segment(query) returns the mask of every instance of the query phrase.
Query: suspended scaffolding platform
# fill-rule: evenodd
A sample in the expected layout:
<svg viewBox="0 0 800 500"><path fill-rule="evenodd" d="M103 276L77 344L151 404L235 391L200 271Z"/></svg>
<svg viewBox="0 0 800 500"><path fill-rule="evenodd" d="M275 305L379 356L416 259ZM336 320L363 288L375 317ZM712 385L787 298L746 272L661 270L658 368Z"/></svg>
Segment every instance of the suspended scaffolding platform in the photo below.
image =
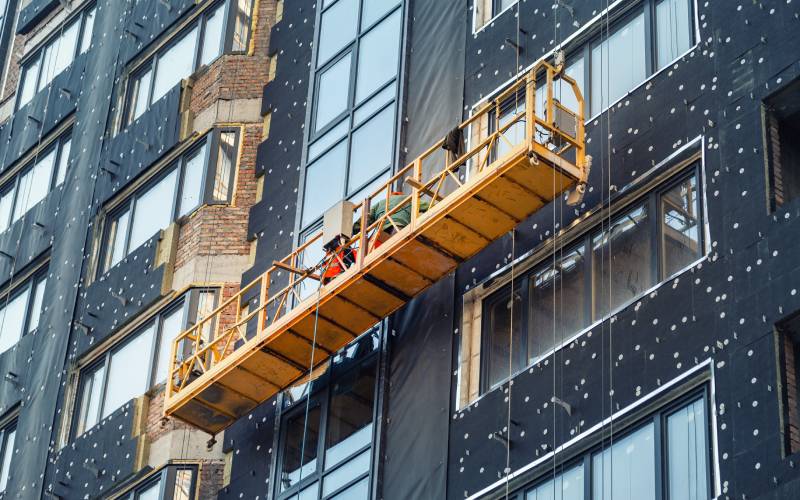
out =
<svg viewBox="0 0 800 500"><path fill-rule="evenodd" d="M562 68L542 62L502 93L475 111L474 115L356 205L353 236L343 239L336 251L322 252L322 233L315 234L294 251L175 339L172 350L172 364L166 392L165 415L176 417L212 434L221 431L264 401L308 377L310 363L319 366L344 346L551 201L574 186L573 196L583 192L591 159L585 156L583 97L575 81L562 73ZM561 102L575 103L571 110ZM559 101L554 95L570 94ZM331 269L340 270L334 278Z"/></svg>

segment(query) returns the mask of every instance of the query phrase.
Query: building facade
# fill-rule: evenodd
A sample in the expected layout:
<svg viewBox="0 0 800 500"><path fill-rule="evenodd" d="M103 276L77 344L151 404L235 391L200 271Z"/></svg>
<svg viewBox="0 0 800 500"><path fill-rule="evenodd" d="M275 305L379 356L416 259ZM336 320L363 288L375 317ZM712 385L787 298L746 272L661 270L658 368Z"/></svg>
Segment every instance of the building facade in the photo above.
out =
<svg viewBox="0 0 800 500"><path fill-rule="evenodd" d="M800 147L800 4L791 0L557 0L0 0L0 494L4 498L246 499L491 498L582 500L800 499L800 401L797 380L800 368ZM224 395L201 393L172 412L178 364L217 343L231 324L239 336L219 352L221 357L256 342L262 332L263 284L286 286L294 273L314 274L330 288L318 235L328 209L343 200L359 203L385 184L391 196L427 190L397 173L410 164L426 175L437 168L415 160L470 118L454 158L493 134L503 136L485 162L501 161L521 141L520 118L534 99L538 110L583 107L586 153L593 157L585 192L576 205L557 184L532 215L517 219L513 200L503 209L514 228L494 235L492 218L458 222L484 243L435 280L424 275L431 256L415 255L400 266L415 268L422 281L413 297L383 283L382 291L403 299L390 315L369 313L371 327L340 342L317 336L317 323L346 324L349 318L321 317L322 288L296 285L286 310L317 300L313 338L291 332L312 353L320 352L325 361L281 358L293 373L273 388L258 379L236 394L245 409L228 412ZM582 91L578 97L560 80L548 92L514 90L541 61L558 66ZM187 422L189 414L226 422L212 435ZM213 358L190 372L190 387L222 362ZM551 133L536 129L533 139L557 150ZM458 186L477 175L468 160ZM280 259L299 248L298 258L288 265ZM194 347L174 342L190 333Z"/></svg>

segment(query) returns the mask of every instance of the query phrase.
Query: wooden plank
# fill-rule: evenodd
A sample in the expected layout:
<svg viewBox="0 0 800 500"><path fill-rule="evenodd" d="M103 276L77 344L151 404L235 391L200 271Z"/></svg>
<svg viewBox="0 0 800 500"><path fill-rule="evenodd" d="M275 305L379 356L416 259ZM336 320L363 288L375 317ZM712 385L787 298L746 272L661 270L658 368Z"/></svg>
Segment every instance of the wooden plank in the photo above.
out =
<svg viewBox="0 0 800 500"><path fill-rule="evenodd" d="M181 419L213 435L230 425L234 422L230 417L224 414L204 405L195 399L186 401L182 406L175 409L172 415Z"/></svg>
<svg viewBox="0 0 800 500"><path fill-rule="evenodd" d="M551 201L560 193L569 187L572 182L571 178L565 176L559 171L554 169L541 160L538 166L531 166L529 162L525 161L510 169L503 176L512 180L523 187L535 193L547 201Z"/></svg>
<svg viewBox="0 0 800 500"><path fill-rule="evenodd" d="M237 417L249 411L259 403L228 389L216 382L208 386L197 395L197 399L205 405L220 412L229 414L233 417Z"/></svg>
<svg viewBox="0 0 800 500"><path fill-rule="evenodd" d="M443 218L424 230L423 236L456 255L464 259L468 258L486 246L489 242L486 238L473 231L466 226L450 218Z"/></svg>
<svg viewBox="0 0 800 500"><path fill-rule="evenodd" d="M365 279L362 279L341 290L340 295L345 298L361 306L377 316L382 317L401 306L405 301L386 290L382 289L376 284L371 283Z"/></svg>
<svg viewBox="0 0 800 500"><path fill-rule="evenodd" d="M273 382L265 380L244 368L243 364L241 364L225 375L218 383L229 389L234 391L252 400L260 403L268 398L272 395L281 390L281 388Z"/></svg>
<svg viewBox="0 0 800 500"><path fill-rule="evenodd" d="M514 182L501 177L496 179L490 184L481 189L478 194L483 199L520 220L523 220L531 214L542 207L543 203L541 199Z"/></svg>
<svg viewBox="0 0 800 500"><path fill-rule="evenodd" d="M516 225L516 221L500 210L487 203L475 198L472 198L461 204L456 210L451 213L452 218L466 225L490 240L493 240L509 231Z"/></svg>
<svg viewBox="0 0 800 500"><path fill-rule="evenodd" d="M316 321L316 341L319 346L330 352L335 352L355 338L360 332L354 333L349 330L326 319L320 310L320 315ZM291 332L303 337L311 344L314 340L314 334L316 313L312 312L303 318L291 328Z"/></svg>
<svg viewBox="0 0 800 500"><path fill-rule="evenodd" d="M382 262L377 266L371 270L369 274L395 288L412 297L426 288L434 282L409 267L391 258Z"/></svg>
<svg viewBox="0 0 800 500"><path fill-rule="evenodd" d="M321 310L324 316L336 321L350 330L361 333L382 319L382 317L372 313L355 303L339 295L333 297L321 306Z"/></svg>
<svg viewBox="0 0 800 500"><path fill-rule="evenodd" d="M392 258L423 276L427 279L433 282L437 280L445 274L456 267L457 262L448 256L423 243L416 241L412 241L400 249L396 252L392 254Z"/></svg>
<svg viewBox="0 0 800 500"><path fill-rule="evenodd" d="M250 372L255 374L261 378L270 382L277 386L282 387L301 376L303 372L293 365L288 363L276 356L262 351L256 351L242 361L241 366Z"/></svg>
<svg viewBox="0 0 800 500"><path fill-rule="evenodd" d="M302 366L308 367L311 361L311 346L308 341L290 333L291 332L285 331L271 337L267 344L270 350L272 350ZM327 359L328 353L319 346L315 349L314 364L316 365Z"/></svg>

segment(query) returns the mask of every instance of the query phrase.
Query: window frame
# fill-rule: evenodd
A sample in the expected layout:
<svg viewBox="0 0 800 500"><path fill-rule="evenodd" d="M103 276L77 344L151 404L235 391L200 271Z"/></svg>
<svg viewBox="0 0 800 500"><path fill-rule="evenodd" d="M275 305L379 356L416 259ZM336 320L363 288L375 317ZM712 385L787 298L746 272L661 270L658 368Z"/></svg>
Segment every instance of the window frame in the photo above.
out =
<svg viewBox="0 0 800 500"><path fill-rule="evenodd" d="M301 181L298 191L296 226L297 242L302 240L322 218L322 214L304 223L306 191L309 168L331 151L345 142L344 174L342 199L352 199L395 168L397 159L396 145L400 130L398 124L401 96L402 73L404 64L403 57L405 46L406 0L399 0L367 26L362 26L364 12L362 0L357 1L358 15L356 21L356 33L353 39L327 58L322 65L317 66L317 51L321 34L322 16L342 0L333 1L324 6L322 0L317 0L317 10L311 71L312 83L309 94L309 108L303 153ZM395 75L381 84L359 102L355 102L358 80L358 66L362 40L395 14L399 15L398 58ZM376 172L358 186L350 189L352 149L353 136L379 114L394 105L392 137L388 140L392 143L392 159L389 166ZM345 57L351 57L346 108L316 132L316 128L320 81L322 75ZM393 96L356 122L356 113L366 108L369 103L380 94L394 86ZM311 156L311 148L324 141L326 134L345 124L345 133L340 137L329 139L327 145Z"/></svg>
<svg viewBox="0 0 800 500"><path fill-rule="evenodd" d="M32 308L35 302L35 295L37 286L43 281L48 280L49 268L49 261L39 265L28 274L18 281L7 285L0 295L0 319L4 318L5 309L13 300L26 293L27 297L25 303L25 315L20 336L7 350L11 349L25 336L29 334L34 333L31 329L32 313ZM39 327L38 324L35 330L38 331ZM44 302L42 302L42 307L44 307Z"/></svg>
<svg viewBox="0 0 800 500"><path fill-rule="evenodd" d="M79 368L75 381L75 397L73 410L69 422L70 429L67 434L71 440L77 439L97 425L103 420L104 407L108 389L109 368L112 357L152 327L153 331L150 343L150 356L147 362L147 388L143 394L148 394L163 383L156 379L160 354L159 349L163 336L164 318L181 309L183 310L181 321L181 332L196 321L200 296L204 293L214 293L214 304L220 303L221 289L212 287L197 287L189 290L155 312L129 330L122 336L103 348L90 362ZM86 426L87 417L83 407L85 390L84 383L88 374L94 375L99 369L103 370L100 390L98 396L95 423L90 426ZM118 409L114 408L109 415Z"/></svg>
<svg viewBox="0 0 800 500"><path fill-rule="evenodd" d="M31 210L35 206L42 201L59 186L63 184L58 182L58 175L65 144L72 141L72 126L61 132L50 142L44 147L37 151L34 156L26 161L24 165L14 173L12 177L0 186L0 198L9 192L13 191L8 221L5 228L0 230L0 234L11 228L15 222L24 218ZM46 157L55 150L52 170L47 192L44 198L22 213L18 220L14 218L17 203L20 197L19 190L21 179L38 165L40 160ZM0 220L0 228L4 222ZM65 173L69 171L69 164Z"/></svg>
<svg viewBox="0 0 800 500"><path fill-rule="evenodd" d="M38 88L45 71L42 64L44 52L75 23L79 24L75 45L72 52L72 59L64 70L65 72L83 52L82 48L87 22L88 14L93 11L96 17L96 2L90 2L84 6L77 12L73 13L60 24L58 28L51 33L22 59L19 63L19 80L16 87L14 102L14 112L18 111L22 107L32 101L38 93L46 87ZM38 64L31 99L22 104L22 89L26 80L28 71L33 64ZM53 79L48 84L57 78L60 73L53 75ZM91 27L94 28L94 20Z"/></svg>
<svg viewBox="0 0 800 500"><path fill-rule="evenodd" d="M156 172L124 197L102 216L103 222L100 233L97 271L99 275L105 274L137 249L129 248L137 201L160 182L177 170L176 184L170 202L171 223L182 224L189 219L204 205L231 205L236 189L235 183L243 130L239 127L222 127L214 129L202 136L165 162L155 167ZM206 149L203 159L202 174L198 204L184 215L180 215L180 202L183 192L187 161L204 148ZM228 191L226 200L214 200L215 175L220 153L220 138L222 133L233 133L234 137L232 162L228 182ZM115 228L113 222L126 212L129 214L123 246L125 251L116 264L110 261L113 255L113 243L110 239Z"/></svg>
<svg viewBox="0 0 800 500"><path fill-rule="evenodd" d="M522 356L520 346L524 345L527 358L519 369L513 371L510 378L561 348L572 338L596 324L605 321L656 286L667 281L684 272L706 256L708 236L705 231L706 218L705 193L702 157L693 156L665 174L647 189L614 206L613 201L609 211L600 220L586 226L574 235L555 245L554 249L540 256L514 278L515 288L519 282L520 289L523 325L513 333L521 332L525 344L516 341L512 347ZM583 309L588 321L583 328L573 332L561 332L562 341L546 351L533 356L527 351L531 325L529 318L529 278L553 262L553 252L560 249L564 255L581 246L587 250L583 260L584 286ZM643 206L647 209L649 244L652 258L649 264L653 280L643 291L617 305L609 304L609 310L598 316L596 312L596 297L594 291L595 276L593 270L594 253L592 243L596 236L608 233L618 220L639 206ZM668 191L693 177L697 178L698 214L698 246L701 251L699 256L690 265L669 274L665 272L663 264L663 216L660 202ZM490 379L491 369L490 353L486 350L491 344L491 333L486 326L490 320L487 305L493 296L499 295L511 285L507 271L505 276L496 279L501 283L491 287L479 296L475 307L481 307L480 333L480 359L478 383L479 397L508 382L509 377L504 377L493 383ZM469 312L464 306L460 312L463 320Z"/></svg>
<svg viewBox="0 0 800 500"><path fill-rule="evenodd" d="M120 108L118 131L125 129L139 117L135 117L132 102L134 90L132 83L140 76L148 71L152 71L147 94L147 103L142 114L146 113L156 101L152 100L159 59L193 29L197 29L192 65L192 72L183 79L210 65L225 55L247 53L247 50L233 50L234 34L233 30L237 16L232 15L234 10L238 6L236 0L216 0L210 2L200 10L192 15L176 30L165 35L151 52L137 62L127 73L121 95L122 104ZM219 55L212 59L206 64L202 64L202 55L206 34L207 22L211 14L215 12L220 7L222 14L222 30L219 51ZM250 5L248 36L244 43L249 46L253 36L256 0L247 0Z"/></svg>
<svg viewBox="0 0 800 500"><path fill-rule="evenodd" d="M16 434L18 427L18 410L14 412L14 416L5 422L0 429L0 474L4 473L3 468L3 461L7 452L8 440L8 435L13 432L15 436L14 446L11 450L11 459L9 462L9 470L7 473L7 478L11 478L11 474L14 469L13 465L14 451L16 447ZM0 499L4 498L8 484L4 488L0 490Z"/></svg>
<svg viewBox="0 0 800 500"><path fill-rule="evenodd" d="M8 70L7 62L10 54L12 34L16 23L17 11L17 0L0 0L0 2L5 1L5 10L0 12L0 89L3 89L5 86ZM0 90L1 95L3 90Z"/></svg>
<svg viewBox="0 0 800 500"><path fill-rule="evenodd" d="M148 475L138 483L132 486L125 491L119 494L110 496L114 500L139 500L141 494L150 487L159 484L159 491L158 500L174 498L175 490L175 484L178 472L188 470L192 472L192 479L190 487L191 494L190 498L195 498L198 491L199 483L199 466L196 464L168 464Z"/></svg>
<svg viewBox="0 0 800 500"><path fill-rule="evenodd" d="M678 500L669 497L669 472L668 419L680 411L699 401L703 402L705 421L702 426L705 430L703 449L707 452L706 463L708 498L712 500L715 487L714 458L716 447L713 441L713 420L711 416L711 391L708 383L704 382L699 386L675 397L670 401L654 410L625 422L622 431L614 431L614 441L620 440L632 435L648 426L653 424L654 448L654 478L656 485L655 498L659 500ZM528 492L553 480L553 471L558 469L558 476L578 465L583 465L584 495L583 500L595 500L592 493L593 479L593 459L596 455L612 448L613 444L609 444L605 431L598 431L586 439L595 443L578 452L577 456L569 456L548 467L530 481L510 495L512 499L519 500L526 500Z"/></svg>
<svg viewBox="0 0 800 500"><path fill-rule="evenodd" d="M277 440L275 468L274 496L276 500L291 500L307 487L316 483L317 493L314 498L329 499L346 490L365 478L369 478L369 485L371 489L374 481L374 462L376 447L375 439L380 411L380 356L384 327L380 326L370 330L341 350L339 354L344 353L351 348L358 348L361 342L367 343L376 336L378 346L371 346L370 351L353 361L351 365L340 367L329 365L325 373L316 380L311 381L311 389L309 395L308 386L304 387L302 396L290 402L284 397L282 410L279 415L280 427ZM335 381L367 367L374 372L372 420L372 436L369 443L352 452L328 469L325 468L325 454L327 447L327 438L328 424L331 417L329 412ZM284 453L287 439L286 424L291 419L305 414L306 402L310 396L312 409L317 404L320 409L320 422L316 452L316 465L314 471L302 477L300 481L283 490L281 482L285 458ZM365 452L370 453L370 464L368 472L358 475L328 494L321 496L324 480L338 469L347 465Z"/></svg>

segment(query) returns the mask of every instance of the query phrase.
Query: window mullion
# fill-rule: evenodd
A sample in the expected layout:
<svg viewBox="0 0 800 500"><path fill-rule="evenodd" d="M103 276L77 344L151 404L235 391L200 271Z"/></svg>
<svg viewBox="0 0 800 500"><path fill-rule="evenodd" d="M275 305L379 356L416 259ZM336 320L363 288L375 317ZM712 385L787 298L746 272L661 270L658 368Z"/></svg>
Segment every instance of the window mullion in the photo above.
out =
<svg viewBox="0 0 800 500"><path fill-rule="evenodd" d="M655 500L662 500L667 498L667 482L665 479L667 476L666 466L667 468L667 462L666 458L667 448L665 440L666 434L666 430L663 425L663 417L660 411L653 417L654 429L654 437L655 483Z"/></svg>
<svg viewBox="0 0 800 500"><path fill-rule="evenodd" d="M657 64L656 60L657 56L655 40L656 33L655 21L656 23L654 0L645 0L644 7L644 21L645 43L645 75L648 77L653 74Z"/></svg>

